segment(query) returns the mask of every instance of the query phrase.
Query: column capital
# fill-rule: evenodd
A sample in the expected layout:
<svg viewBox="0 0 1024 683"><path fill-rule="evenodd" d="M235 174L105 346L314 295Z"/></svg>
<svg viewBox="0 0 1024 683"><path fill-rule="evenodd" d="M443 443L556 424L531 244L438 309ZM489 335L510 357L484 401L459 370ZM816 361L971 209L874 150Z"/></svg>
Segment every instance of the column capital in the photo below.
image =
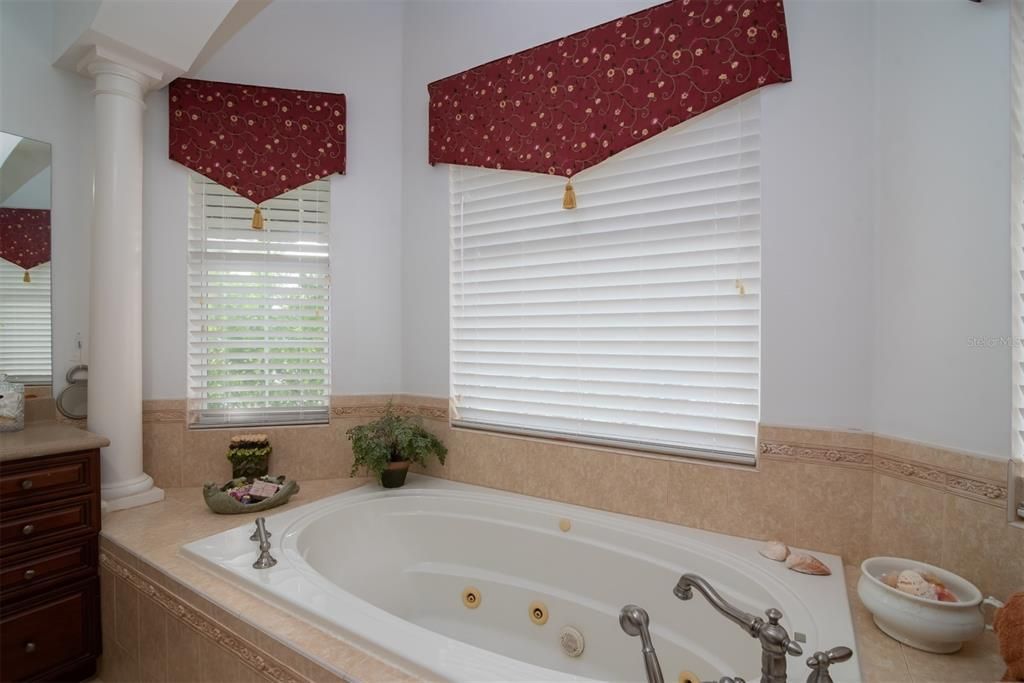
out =
<svg viewBox="0 0 1024 683"><path fill-rule="evenodd" d="M104 88L98 87L95 92L107 92L111 94L118 94L141 101L147 91L160 84L165 75L162 70L123 52L106 46L96 45L90 48L77 63L76 71L98 81L105 76L111 76Z"/></svg>

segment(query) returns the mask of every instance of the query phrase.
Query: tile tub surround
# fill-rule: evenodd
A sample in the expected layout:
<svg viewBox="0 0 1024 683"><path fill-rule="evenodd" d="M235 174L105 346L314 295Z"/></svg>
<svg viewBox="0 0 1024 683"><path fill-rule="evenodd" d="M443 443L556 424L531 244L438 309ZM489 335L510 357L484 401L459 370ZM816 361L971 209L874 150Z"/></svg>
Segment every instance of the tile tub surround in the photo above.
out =
<svg viewBox="0 0 1024 683"><path fill-rule="evenodd" d="M447 421L447 403L442 401L440 408L433 402L402 395L332 396L330 423L322 425L201 429L192 430L187 427L187 402L183 400L148 400L143 403L143 468L154 480L155 487L166 488L201 485L207 481L224 482L231 478L231 468L226 456L230 435L258 431L269 435L273 449L270 466L274 474L285 474L297 480L347 477L353 461L351 446L345 434L346 430L383 414L389 400L393 401L396 410L405 414L414 414L435 420Z"/></svg>
<svg viewBox="0 0 1024 683"><path fill-rule="evenodd" d="M640 454L449 427L445 420L427 419L426 424L444 439L450 450L447 466L430 465L427 473L470 483L750 538L783 540L793 545L838 554L854 566L872 555L895 555L938 564L971 580L985 593L1002 598L1024 587L1024 529L1007 524L1007 463L867 433L801 429L765 426L760 429L760 455L757 469Z"/></svg>
<svg viewBox="0 0 1024 683"><path fill-rule="evenodd" d="M165 501L105 516L101 542L101 580L104 647L100 677L106 683L266 680L282 683L330 683L343 680L359 680L367 683L411 681L416 679L372 655L293 616L184 557L179 549L184 544L251 521L256 515L215 515L206 509L198 489L166 489ZM905 648L878 631L855 595L858 568L847 565L845 572L865 683L933 683L943 681L997 681L1003 672L993 634L987 633L955 655L930 655ZM300 505L364 484L364 479L309 480L289 505ZM797 680L803 680L804 666L795 661Z"/></svg>
<svg viewBox="0 0 1024 683"><path fill-rule="evenodd" d="M417 680L350 643L328 634L200 567L179 554L181 544L252 521L258 514L215 515L206 508L199 489L166 489L165 501L106 515L100 544L101 606L104 651L100 663L99 679L106 683L170 682L175 681L222 683L232 681L267 680L279 683L328 683L351 680L399 682ZM364 484L364 478L303 481L302 489L288 505L300 505Z"/></svg>
<svg viewBox="0 0 1024 683"><path fill-rule="evenodd" d="M272 471L303 480L347 476L353 459L345 430L382 414L390 399L401 413L423 417L425 425L443 439L450 450L447 466L430 465L426 473L463 482L750 538L773 539L841 555L847 563L857 564L871 555L892 554L941 565L975 582L986 594L1004 597L1024 587L1024 529L1007 524L1007 463L945 449L866 433L762 425L759 432L760 454L757 469L449 427L447 399L397 394L333 397L330 425L261 428L273 441ZM231 471L225 456L229 435L247 430L188 430L184 401L147 401L144 405L144 467L159 487L198 486L207 481L227 481Z"/></svg>

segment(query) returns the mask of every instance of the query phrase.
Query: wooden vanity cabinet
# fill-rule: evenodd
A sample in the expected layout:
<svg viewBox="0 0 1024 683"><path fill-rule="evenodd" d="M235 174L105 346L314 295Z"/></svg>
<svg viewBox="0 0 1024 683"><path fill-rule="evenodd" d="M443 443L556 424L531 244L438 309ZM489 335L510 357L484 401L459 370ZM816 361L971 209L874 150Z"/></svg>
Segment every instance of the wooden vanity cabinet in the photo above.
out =
<svg viewBox="0 0 1024 683"><path fill-rule="evenodd" d="M99 454L97 449L11 460L0 461L0 682L23 681L82 681L94 675L101 645L98 563L98 533L101 525Z"/></svg>

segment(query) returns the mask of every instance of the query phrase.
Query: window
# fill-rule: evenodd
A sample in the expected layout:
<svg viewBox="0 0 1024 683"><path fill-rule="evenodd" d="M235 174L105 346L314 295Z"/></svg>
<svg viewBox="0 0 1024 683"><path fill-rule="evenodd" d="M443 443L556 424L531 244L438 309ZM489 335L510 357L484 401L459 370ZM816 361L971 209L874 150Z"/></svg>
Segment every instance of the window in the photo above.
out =
<svg viewBox="0 0 1024 683"><path fill-rule="evenodd" d="M31 385L46 385L51 383L51 318L50 263L39 264L30 270L30 282L24 282L25 270L5 260L0 258L0 373L6 373L10 381Z"/></svg>
<svg viewBox="0 0 1024 683"><path fill-rule="evenodd" d="M190 178L188 272L188 330L190 424L195 427L321 423L329 420L330 382L329 343L329 256L328 241L329 181L320 179L262 204L265 230L251 229L252 204L207 178L193 173Z"/></svg>
<svg viewBox="0 0 1024 683"><path fill-rule="evenodd" d="M760 248L759 100L756 94L671 129L604 162L573 181L581 207L567 212L560 207L564 180L525 173L464 167L451 168L451 387L453 424L744 462L754 459L759 401Z"/></svg>

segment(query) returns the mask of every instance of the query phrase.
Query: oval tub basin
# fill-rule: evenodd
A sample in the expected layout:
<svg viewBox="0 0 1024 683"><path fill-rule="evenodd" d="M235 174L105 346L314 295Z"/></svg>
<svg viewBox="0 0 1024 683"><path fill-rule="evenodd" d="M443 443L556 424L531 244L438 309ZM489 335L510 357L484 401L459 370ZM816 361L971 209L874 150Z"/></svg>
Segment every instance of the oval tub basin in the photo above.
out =
<svg viewBox="0 0 1024 683"><path fill-rule="evenodd" d="M700 594L683 603L671 592L681 573L694 572L706 578L729 602L756 615L773 606L784 612L783 626L803 641L805 656L790 658L790 680L804 680L808 672L803 661L811 652L843 644L856 649L840 557L816 553L834 572L828 577L800 575L758 555L759 542L426 477L411 477L405 488L385 490L373 484L266 517L277 566L255 570L256 544L249 540L252 523L188 544L183 549L188 556L337 636L369 650L414 675L457 681L643 681L644 671L639 638L628 637L617 623L620 608L635 603L650 612L652 637L667 681L676 681L684 671L706 681L729 675L756 682L760 668L760 644L713 610ZM567 626L583 635L583 653L574 657L566 653L559 638ZM861 675L855 658L831 669L835 681L858 681ZM546 612L544 624L530 617L538 602ZM464 601L467 589L479 596Z"/></svg>

